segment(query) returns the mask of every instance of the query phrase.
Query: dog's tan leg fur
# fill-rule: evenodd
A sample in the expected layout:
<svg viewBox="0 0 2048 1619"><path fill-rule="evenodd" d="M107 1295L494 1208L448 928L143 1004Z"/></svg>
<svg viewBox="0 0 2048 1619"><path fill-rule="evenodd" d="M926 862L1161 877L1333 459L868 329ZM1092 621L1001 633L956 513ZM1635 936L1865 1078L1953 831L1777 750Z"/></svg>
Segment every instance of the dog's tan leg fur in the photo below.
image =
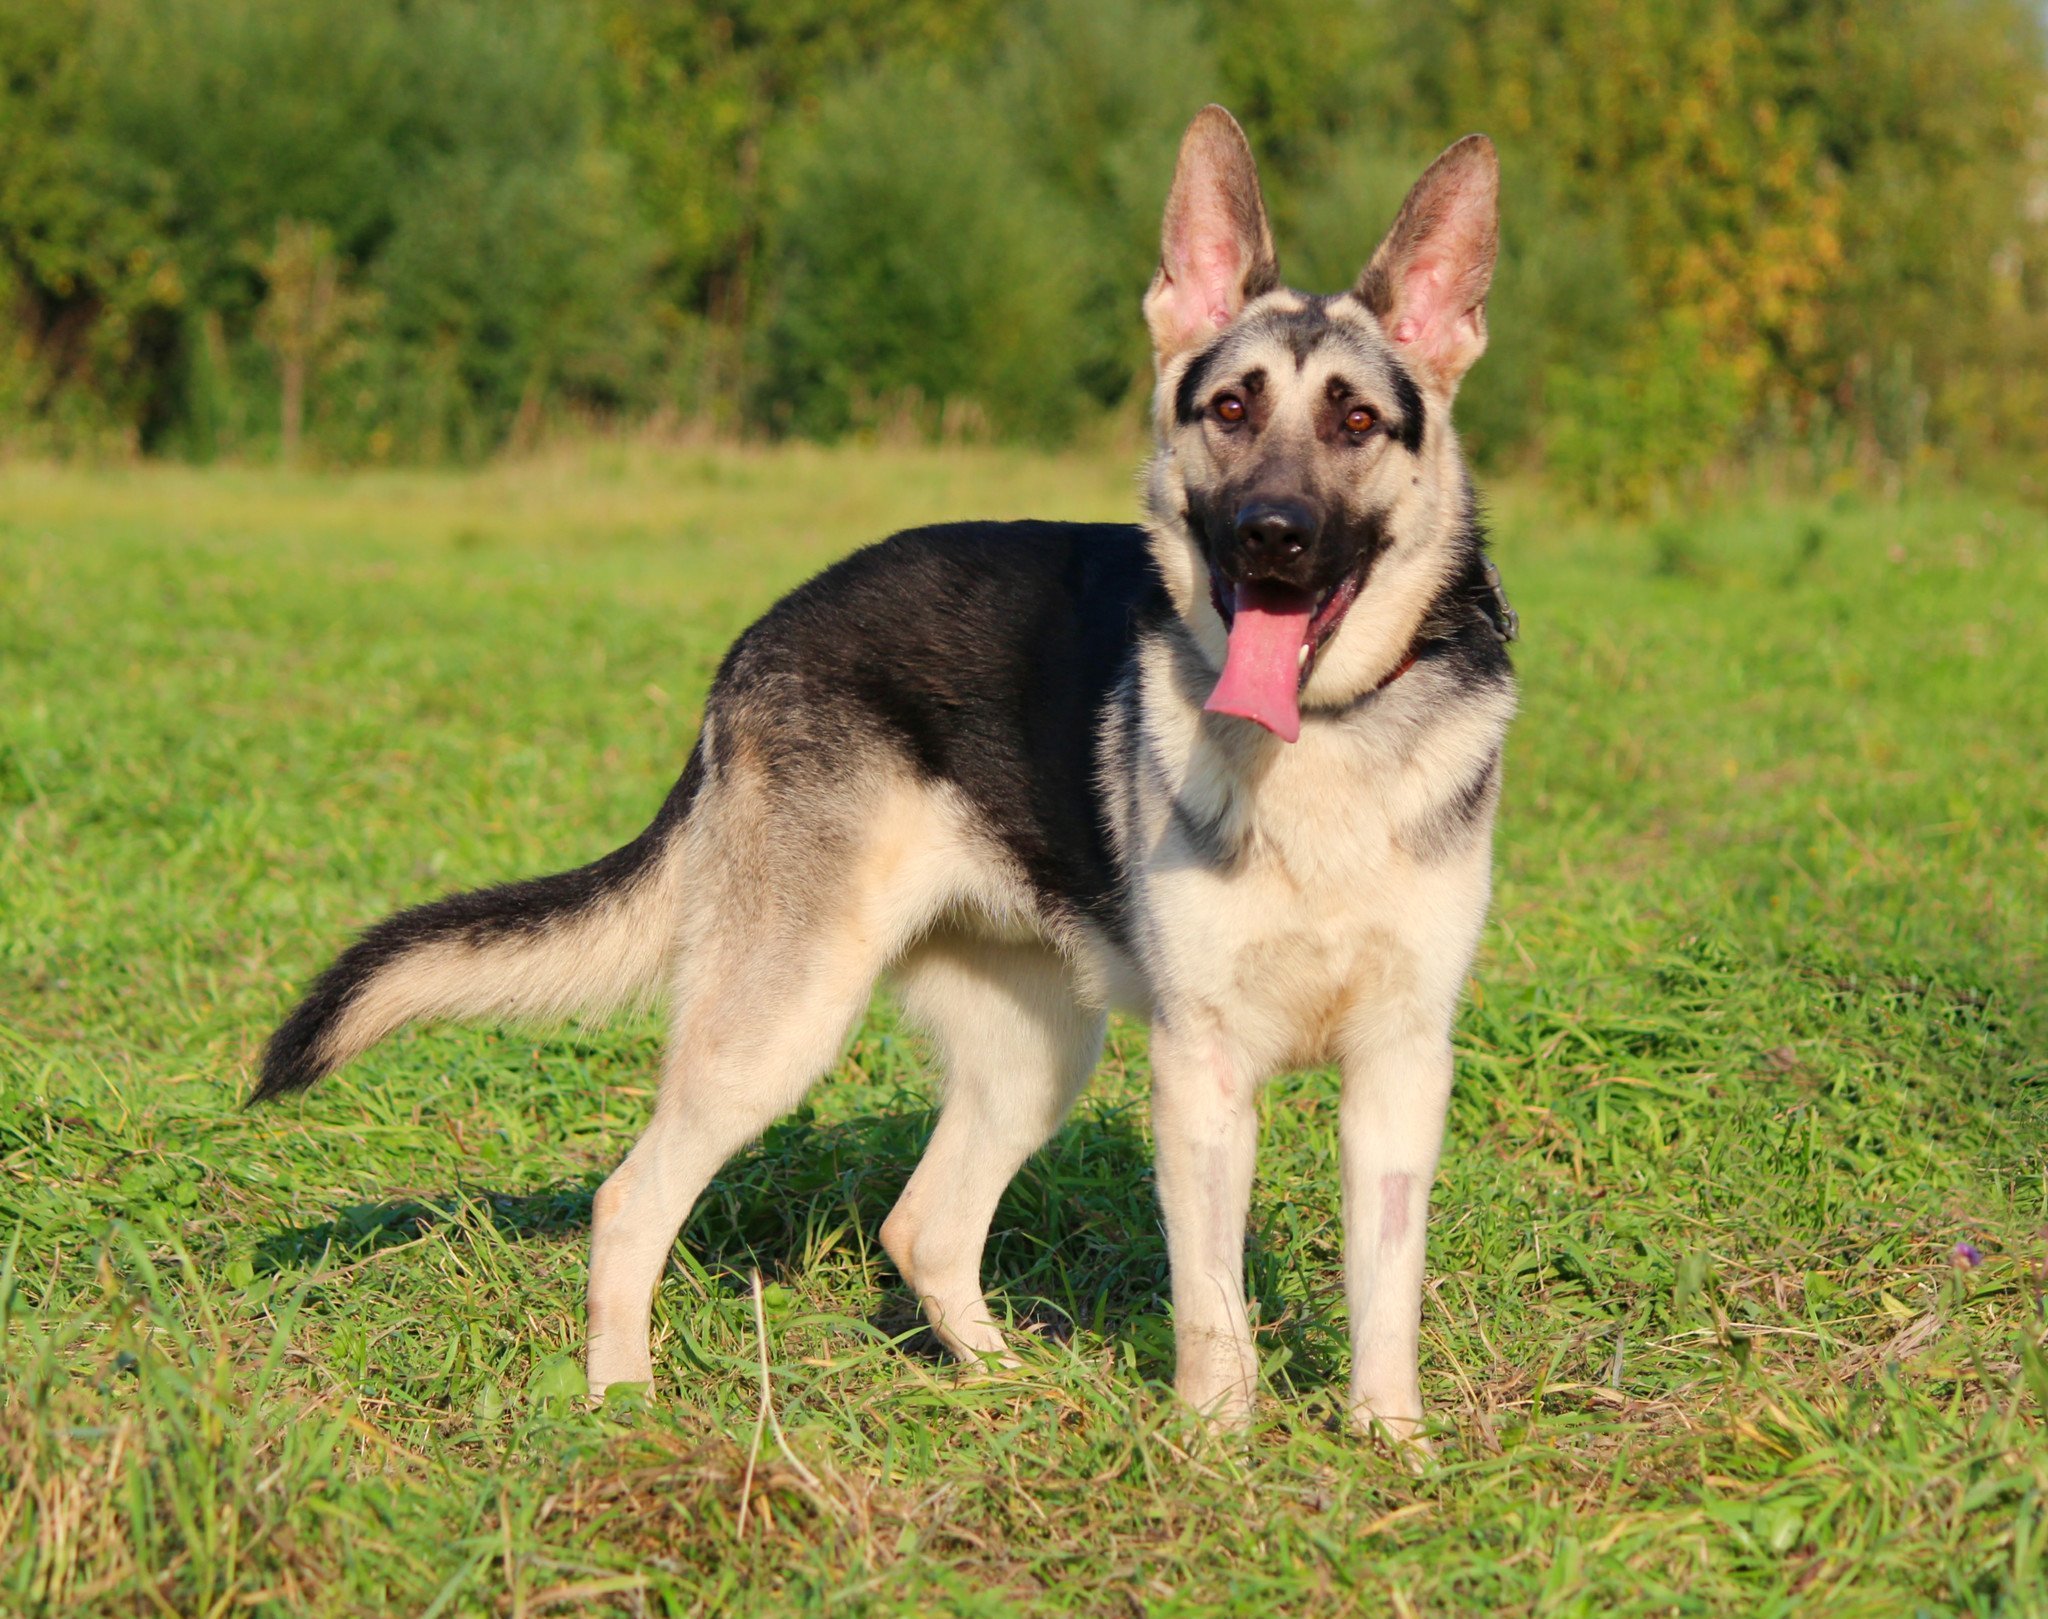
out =
<svg viewBox="0 0 2048 1619"><path fill-rule="evenodd" d="M839 1052L852 1022L865 1010L873 978L881 966L844 927L822 942L807 963L778 962L757 972L707 975L712 981L681 995L653 1121L593 1202L587 1381L594 1397L612 1383L651 1381L649 1322L653 1294L681 1227L702 1190L727 1160L795 1105Z"/></svg>
<svg viewBox="0 0 2048 1619"><path fill-rule="evenodd" d="M1407 1444L1421 1442L1423 1411L1418 1379L1419 1326L1429 1198L1440 1155L1453 1074L1451 1030L1464 978L1485 913L1490 879L1490 839L1479 838L1457 857L1388 873L1388 890L1406 900L1411 927L1388 945L1388 969L1361 992L1342 1036L1342 1090L1339 1115L1347 1296L1352 1352L1350 1407L1355 1427Z"/></svg>
<svg viewBox="0 0 2048 1619"><path fill-rule="evenodd" d="M1340 1118L1347 1293L1353 1354L1349 1397L1354 1424L1365 1431L1377 1424L1398 1442L1419 1436L1423 1411L1417 1373L1420 1304L1424 1272L1426 1220L1453 1071L1448 1041L1427 1037L1379 1044L1359 1050L1345 1063Z"/></svg>
<svg viewBox="0 0 2048 1619"><path fill-rule="evenodd" d="M882 970L960 891L961 849L951 808L913 785L887 781L846 783L847 820L839 828L792 827L773 815L772 796L744 777L703 808L690 832L727 858L699 862L701 881L681 916L671 1037L651 1125L593 1202L587 1378L593 1397L614 1383L651 1381L650 1316L653 1295L681 1226L705 1186L726 1160L794 1106L838 1054Z"/></svg>
<svg viewBox="0 0 2048 1619"><path fill-rule="evenodd" d="M1157 1183L1167 1231L1176 1340L1176 1388L1182 1399L1222 1426L1239 1426L1249 1418L1258 1373L1244 1289L1244 1243L1256 1148L1256 1080L1215 1030L1158 1023L1152 1029L1153 1107Z"/></svg>
<svg viewBox="0 0 2048 1619"><path fill-rule="evenodd" d="M906 1283L919 1298L936 1336L951 1353L965 1361L1004 1358L1005 1342L984 1299L980 1271L986 1238L1000 1195L1028 1157L1054 1133L1094 1068L1104 1033L1104 1015L1077 1003L1070 968L1044 944L977 941L954 934L923 944L899 972L905 1009L935 1040L945 1073L941 1115L925 1154L881 1231L882 1243Z"/></svg>

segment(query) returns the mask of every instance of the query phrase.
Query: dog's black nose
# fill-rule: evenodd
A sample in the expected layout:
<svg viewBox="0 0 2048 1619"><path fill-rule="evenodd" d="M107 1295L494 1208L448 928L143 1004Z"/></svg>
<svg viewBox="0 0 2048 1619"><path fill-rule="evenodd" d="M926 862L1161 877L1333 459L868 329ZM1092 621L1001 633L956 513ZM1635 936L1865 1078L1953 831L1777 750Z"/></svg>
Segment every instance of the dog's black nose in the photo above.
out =
<svg viewBox="0 0 2048 1619"><path fill-rule="evenodd" d="M1300 503L1281 500L1261 500L1247 505L1236 515L1235 532L1245 564L1256 567L1280 566L1297 559L1305 550L1316 527L1314 515Z"/></svg>

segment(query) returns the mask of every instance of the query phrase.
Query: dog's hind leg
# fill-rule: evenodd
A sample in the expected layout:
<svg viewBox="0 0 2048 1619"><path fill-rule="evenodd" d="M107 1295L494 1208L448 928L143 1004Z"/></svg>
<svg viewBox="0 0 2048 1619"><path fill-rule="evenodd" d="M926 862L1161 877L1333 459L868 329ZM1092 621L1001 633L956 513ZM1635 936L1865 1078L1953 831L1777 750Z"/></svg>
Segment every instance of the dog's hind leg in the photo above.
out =
<svg viewBox="0 0 2048 1619"><path fill-rule="evenodd" d="M757 971L725 976L679 1005L652 1121L628 1155L599 1190L593 1203L588 1315L588 1378L593 1396L612 1383L651 1381L650 1318L653 1295L681 1227L706 1186L727 1160L795 1106L838 1055L852 1022L864 1011L878 962L790 962L749 962Z"/></svg>
<svg viewBox="0 0 2048 1619"><path fill-rule="evenodd" d="M650 1318L653 1295L679 1231L704 1188L728 1158L795 1106L838 1055L881 970L946 902L946 830L914 796L888 795L862 802L860 827L807 828L743 802L704 835L718 846L705 860L706 880L684 921L671 1033L653 1118L646 1132L597 1195L593 1206L587 1373L593 1396L612 1383L651 1381Z"/></svg>
<svg viewBox="0 0 2048 1619"><path fill-rule="evenodd" d="M899 973L905 1008L934 1037L945 1073L940 1117L924 1155L881 1232L882 1245L922 1305L941 1344L963 1361L1004 1355L1005 1342L984 1298L980 1270L988 1231L1001 1194L1023 1164L1056 1130L1093 1070L1104 1036L1104 1014L1078 1004L1069 967L1050 947L1035 943L996 943L946 935L924 944Z"/></svg>

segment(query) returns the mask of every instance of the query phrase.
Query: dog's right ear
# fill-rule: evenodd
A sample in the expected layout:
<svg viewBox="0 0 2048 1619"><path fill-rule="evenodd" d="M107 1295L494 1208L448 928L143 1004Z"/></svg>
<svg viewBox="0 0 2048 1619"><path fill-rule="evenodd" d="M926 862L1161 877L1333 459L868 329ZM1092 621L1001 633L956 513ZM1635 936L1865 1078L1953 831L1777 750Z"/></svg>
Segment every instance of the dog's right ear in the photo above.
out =
<svg viewBox="0 0 2048 1619"><path fill-rule="evenodd" d="M1381 322L1389 337L1426 382L1450 392L1487 346L1485 305L1497 258L1499 169L1495 146L1485 135L1473 134L1459 140L1438 157L1410 191L1392 228L1359 278L1353 292Z"/></svg>
<svg viewBox="0 0 2048 1619"><path fill-rule="evenodd" d="M1253 157L1241 128L1225 109L1212 103L1197 114L1184 135L1162 229L1161 264L1142 305L1160 365L1226 327L1248 302L1278 285L1277 264Z"/></svg>

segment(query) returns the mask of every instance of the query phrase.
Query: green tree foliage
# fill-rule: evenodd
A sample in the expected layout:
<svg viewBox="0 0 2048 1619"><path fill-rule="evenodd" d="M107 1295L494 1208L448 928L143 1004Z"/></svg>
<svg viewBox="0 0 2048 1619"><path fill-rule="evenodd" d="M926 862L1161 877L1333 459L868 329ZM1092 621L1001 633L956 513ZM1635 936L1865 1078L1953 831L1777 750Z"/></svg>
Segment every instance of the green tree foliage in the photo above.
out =
<svg viewBox="0 0 2048 1619"><path fill-rule="evenodd" d="M1051 0L1016 16L975 55L906 67L891 60L831 98L792 142L790 185L776 217L767 369L759 413L775 426L826 433L904 412L1049 439L1128 397L1147 366L1137 300L1156 254L1160 201L1188 109L1217 93L1218 75L1194 13L1124 0Z"/></svg>
<svg viewBox="0 0 2048 1619"><path fill-rule="evenodd" d="M726 0L719 4L677 4L675 0L609 0L597 12L607 55L608 133L628 161L636 207L656 239L657 308L672 349L701 374L680 377L688 409L731 411L745 386L740 354L755 306L775 186L769 149L834 89L885 61L936 61L975 47L996 8L991 0Z"/></svg>
<svg viewBox="0 0 2048 1619"><path fill-rule="evenodd" d="M1945 6L1890 0L1854 5L1844 2L1827 8L1842 67L1826 81L1825 159L1840 178L1844 276L1825 313L1830 368L1819 380L1828 397L1887 453L1900 454L1915 435L1917 411L1925 408L1927 430L1958 449L2048 450L2048 82L2044 82L2041 12L2006 0L1961 0Z"/></svg>
<svg viewBox="0 0 2048 1619"><path fill-rule="evenodd" d="M765 371L754 406L777 429L825 435L904 418L938 427L935 412L949 404L975 426L1038 436L1053 435L1075 379L1061 352L1072 347L1080 299L1071 248L1083 221L1050 194L943 68L887 68L832 99L790 170L791 198L778 220L775 282L779 297L765 341ZM869 133L878 126L894 131L886 145Z"/></svg>
<svg viewBox="0 0 2048 1619"><path fill-rule="evenodd" d="M1638 493L1724 450L1743 428L1772 423L1796 436L1845 424L1869 450L1900 460L1925 452L1928 427L1955 447L2048 448L2048 414L2028 408L2048 323L2048 70L2040 15L2019 0L1836 0L1793 7L1765 0L1679 0L1647 7L1616 0L1526 0L1511 6L1461 8L1450 27L1412 13L1394 54L1414 69L1394 89L1398 123L1443 135L1486 126L1537 183L1552 215L1525 229L1586 228L1623 249L1623 276L1610 285L1626 307L1623 340L1592 362L1568 350L1522 380L1524 417L1508 436L1539 448L1565 442L1577 467L1609 456L1617 488ZM1661 397L1679 412L1665 429L1632 417ZM1677 404L1689 376L1702 405L1687 424Z"/></svg>
<svg viewBox="0 0 2048 1619"><path fill-rule="evenodd" d="M286 220L317 228L378 309L353 364L305 408L308 430L341 454L374 454L401 442L428 454L477 452L499 443L547 400L615 407L646 404L646 253L623 162L605 143L601 112L606 64L584 9L564 0L293 0L101 0L46 9L42 0L0 2L10 65L24 36L46 66L9 74L0 128L17 129L41 178L10 175L0 245L17 278L17 369L78 379L142 447L200 451L269 439L280 420L275 350L257 330L271 248ZM90 365L70 352L67 321L92 329ZM22 402L45 413L59 386Z"/></svg>
<svg viewBox="0 0 2048 1619"><path fill-rule="evenodd" d="M324 227L288 220L279 222L276 241L257 265L268 291L256 318L256 334L277 363L280 385L280 455L287 464L297 460L302 439L308 385L346 353L353 326L370 316L376 306L366 295L344 289L331 235Z"/></svg>
<svg viewBox="0 0 2048 1619"><path fill-rule="evenodd" d="M1022 0L0 0L0 440L54 449L111 442L182 454L266 453L287 417L271 263L287 226L322 232L349 335L299 378L308 451L332 458L473 456L530 437L553 417L671 414L740 429L830 435L887 425L1055 439L1142 394L1147 361L1137 315L1177 129L1208 98L1234 107L1260 153L1288 278L1321 291L1348 284L1419 166L1453 136L1484 127L1501 143L1507 187L1492 349L1461 416L1482 457L1548 463L1594 500L1643 505L1747 444L1802 444L1865 465L2048 449L2048 81L2041 13L2023 0L1672 0L1530 0L1421 9L1384 0Z"/></svg>
<svg viewBox="0 0 2048 1619"><path fill-rule="evenodd" d="M0 4L0 419L13 437L62 448L122 436L149 416L151 362L165 346L185 293L170 234L170 199L139 162L105 138L99 125L98 76L88 48L91 0L7 0Z"/></svg>

